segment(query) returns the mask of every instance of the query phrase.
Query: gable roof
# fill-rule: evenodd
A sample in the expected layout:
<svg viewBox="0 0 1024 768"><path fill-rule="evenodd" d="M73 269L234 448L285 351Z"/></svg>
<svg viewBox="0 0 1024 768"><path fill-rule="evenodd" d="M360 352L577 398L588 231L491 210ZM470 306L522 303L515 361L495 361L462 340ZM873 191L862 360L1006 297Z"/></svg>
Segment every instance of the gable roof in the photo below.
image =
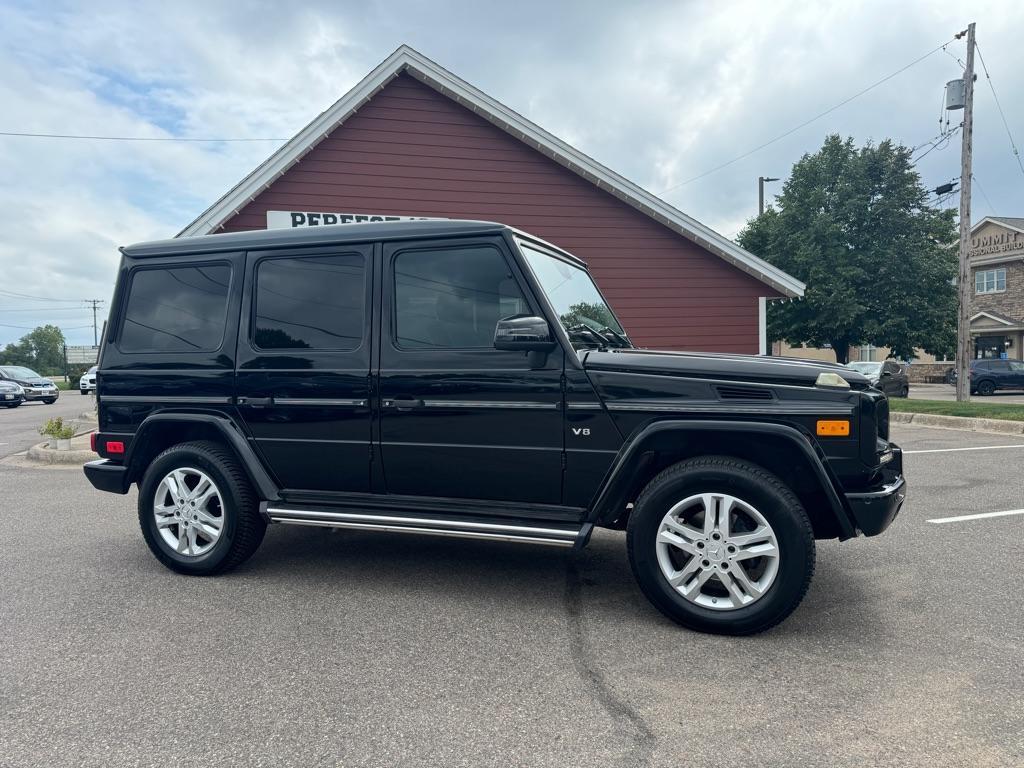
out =
<svg viewBox="0 0 1024 768"><path fill-rule="evenodd" d="M1016 230L1024 233L1024 218L1014 217L987 216L972 226L971 229L972 234L978 230L984 225L988 223L993 223L1000 226Z"/></svg>
<svg viewBox="0 0 1024 768"><path fill-rule="evenodd" d="M969 318L969 322L973 322L983 317L1006 326L1017 326L1019 321L1007 315L990 310L985 310L977 313Z"/></svg>
<svg viewBox="0 0 1024 768"><path fill-rule="evenodd" d="M577 150L494 99L488 96L408 46L403 45L369 73L365 78L237 184L179 233L178 237L211 234L282 175L361 107L394 78L404 72L479 115L514 137L679 234L788 297L803 296L805 284L765 261Z"/></svg>

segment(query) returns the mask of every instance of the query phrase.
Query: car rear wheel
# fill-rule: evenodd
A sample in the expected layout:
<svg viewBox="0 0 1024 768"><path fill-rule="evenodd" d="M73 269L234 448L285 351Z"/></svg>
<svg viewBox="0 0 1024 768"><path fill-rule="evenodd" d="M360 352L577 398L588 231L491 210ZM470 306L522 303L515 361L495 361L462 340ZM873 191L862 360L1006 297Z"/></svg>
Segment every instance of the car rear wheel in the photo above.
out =
<svg viewBox="0 0 1024 768"><path fill-rule="evenodd" d="M751 634L769 629L787 617L799 605L810 584L815 564L815 546L812 526L797 497L778 477L754 464L729 457L715 456L688 460L668 468L651 481L637 501L627 528L628 551L634 574L646 597L669 618L693 630L732 635Z"/></svg>
<svg viewBox="0 0 1024 768"><path fill-rule="evenodd" d="M233 568L246 560L256 551L264 536L266 524L259 514L257 500L248 479L233 454L218 443L202 441L176 445L162 452L147 469L139 490L138 513L143 535L153 554L167 567L178 572L194 575L211 575Z"/></svg>
<svg viewBox="0 0 1024 768"><path fill-rule="evenodd" d="M984 380L979 382L976 388L977 394L984 396L989 396L993 395L996 389L994 382L988 380Z"/></svg>
<svg viewBox="0 0 1024 768"><path fill-rule="evenodd" d="M903 386L900 391L899 397L904 398L909 397L909 386Z"/></svg>

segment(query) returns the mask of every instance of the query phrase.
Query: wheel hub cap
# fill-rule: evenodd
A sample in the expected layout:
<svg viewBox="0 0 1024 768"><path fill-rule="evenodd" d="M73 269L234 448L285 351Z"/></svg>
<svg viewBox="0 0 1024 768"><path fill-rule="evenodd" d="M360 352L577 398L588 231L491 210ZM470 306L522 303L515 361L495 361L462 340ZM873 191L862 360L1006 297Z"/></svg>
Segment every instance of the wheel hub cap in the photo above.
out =
<svg viewBox="0 0 1024 768"><path fill-rule="evenodd" d="M181 556L196 557L208 553L220 538L224 523L223 499L215 483L206 473L198 469L187 467L170 471L159 483L153 501L153 512L158 532L163 542Z"/></svg>
<svg viewBox="0 0 1024 768"><path fill-rule="evenodd" d="M706 493L688 497L672 506L660 523L656 540L657 559L663 575L673 589L689 601L706 608L726 611L745 607L762 598L773 584L778 572L780 550L774 531L762 514L747 502L728 494Z"/></svg>

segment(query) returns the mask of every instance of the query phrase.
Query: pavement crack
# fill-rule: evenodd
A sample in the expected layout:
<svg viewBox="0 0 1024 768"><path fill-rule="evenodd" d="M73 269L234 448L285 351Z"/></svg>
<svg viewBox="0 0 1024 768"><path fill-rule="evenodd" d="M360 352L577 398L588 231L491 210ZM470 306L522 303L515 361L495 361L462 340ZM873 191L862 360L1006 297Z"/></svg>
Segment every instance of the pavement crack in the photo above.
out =
<svg viewBox="0 0 1024 768"><path fill-rule="evenodd" d="M565 603L569 635L569 652L577 672L589 694L593 697L615 722L630 732L635 744L632 757L627 764L641 767L650 765L656 741L656 737L642 716L622 697L610 685L589 652L582 611L582 581L576 558L572 556L567 564L565 594Z"/></svg>

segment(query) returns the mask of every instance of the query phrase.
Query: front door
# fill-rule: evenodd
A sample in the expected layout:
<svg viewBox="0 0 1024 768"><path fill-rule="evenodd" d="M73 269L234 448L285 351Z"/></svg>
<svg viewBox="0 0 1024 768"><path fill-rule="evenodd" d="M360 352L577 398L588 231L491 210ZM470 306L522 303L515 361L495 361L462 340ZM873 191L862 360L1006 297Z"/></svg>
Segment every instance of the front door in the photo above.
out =
<svg viewBox="0 0 1024 768"><path fill-rule="evenodd" d="M532 367L525 352L497 351L492 344L497 319L518 314L539 314L515 263L511 259L501 238L385 244L380 364L381 450L386 489L391 494L549 504L561 503L563 435L562 384L563 353L560 347Z"/></svg>
<svg viewBox="0 0 1024 768"><path fill-rule="evenodd" d="M237 354L236 389L239 408L259 451L284 489L320 492L365 492L369 490L371 427L370 394L371 336L370 331L373 250L370 244L248 254L245 291Z"/></svg>

